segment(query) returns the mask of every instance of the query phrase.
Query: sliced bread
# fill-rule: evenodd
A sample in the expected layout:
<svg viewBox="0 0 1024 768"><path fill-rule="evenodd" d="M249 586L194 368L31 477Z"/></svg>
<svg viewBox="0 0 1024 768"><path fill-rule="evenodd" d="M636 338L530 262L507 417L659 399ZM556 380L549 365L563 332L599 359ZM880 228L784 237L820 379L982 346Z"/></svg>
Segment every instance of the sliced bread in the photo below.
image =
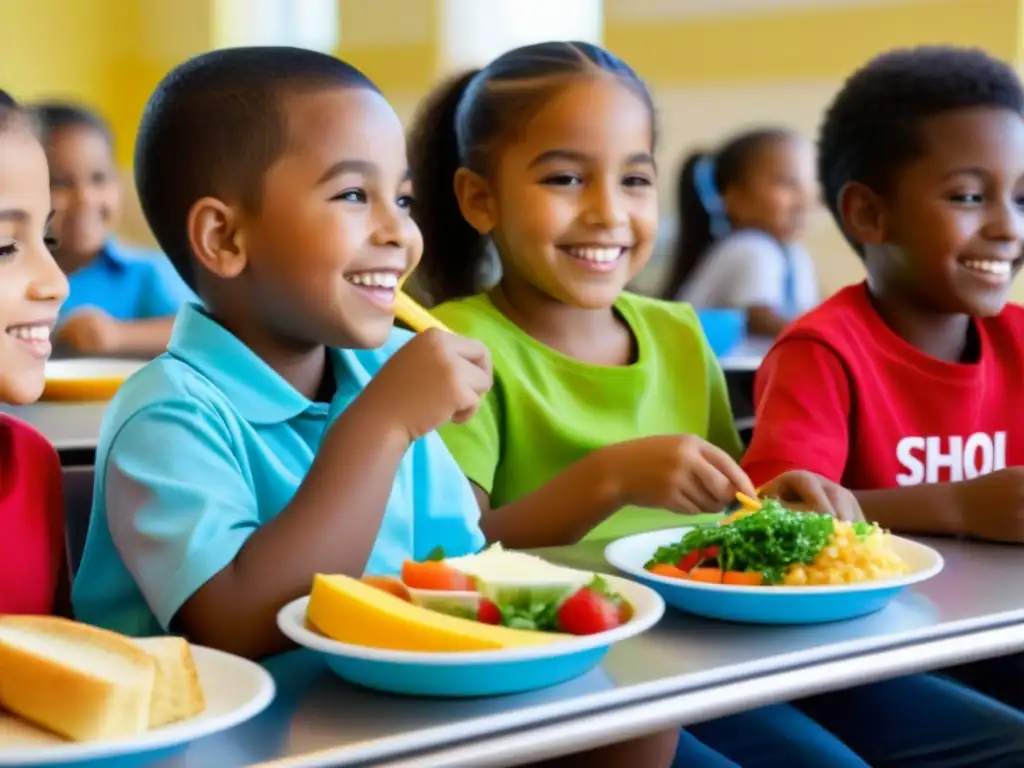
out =
<svg viewBox="0 0 1024 768"><path fill-rule="evenodd" d="M138 644L156 661L156 676L149 718L149 728L155 728L170 724L199 715L205 710L206 704L189 643L181 637L164 636L139 639Z"/></svg>
<svg viewBox="0 0 1024 768"><path fill-rule="evenodd" d="M157 668L156 660L128 638L115 633L56 617L19 616L3 615L0 619L0 707L35 724L74 741L124 738L140 734L148 730Z"/></svg>

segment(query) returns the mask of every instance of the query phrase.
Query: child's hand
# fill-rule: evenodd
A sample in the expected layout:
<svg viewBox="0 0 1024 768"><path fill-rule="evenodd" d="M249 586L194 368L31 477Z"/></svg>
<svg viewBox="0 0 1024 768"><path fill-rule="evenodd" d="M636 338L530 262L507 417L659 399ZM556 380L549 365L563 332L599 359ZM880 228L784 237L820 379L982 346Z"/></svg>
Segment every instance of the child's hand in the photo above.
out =
<svg viewBox="0 0 1024 768"><path fill-rule="evenodd" d="M460 423L469 419L476 411L481 398L492 387L492 371L489 351L482 343L445 331L430 329L414 337L389 360L367 387L366 394L380 398L382 414L390 413L407 432L410 441L414 441L450 421Z"/></svg>
<svg viewBox="0 0 1024 768"><path fill-rule="evenodd" d="M817 474L805 471L790 471L779 475L759 490L761 496L777 498L791 508L808 510L829 514L839 519L850 521L862 521L864 517L857 500L851 492L840 485Z"/></svg>
<svg viewBox="0 0 1024 768"><path fill-rule="evenodd" d="M963 526L969 536L992 541L1015 543L1024 543L1024 467L1011 467L972 480L950 484L950 489L957 493L957 507L964 520Z"/></svg>
<svg viewBox="0 0 1024 768"><path fill-rule="evenodd" d="M100 310L91 308L77 311L58 327L55 338L56 345L73 351L80 354L99 354L115 352L119 349L121 342L121 323Z"/></svg>
<svg viewBox="0 0 1024 768"><path fill-rule="evenodd" d="M752 482L734 460L724 451L693 435L665 435L646 438L613 445L603 450L608 460L608 471L616 478L625 504L654 508L660 508L682 513L719 512L733 501L737 492L756 495Z"/></svg>

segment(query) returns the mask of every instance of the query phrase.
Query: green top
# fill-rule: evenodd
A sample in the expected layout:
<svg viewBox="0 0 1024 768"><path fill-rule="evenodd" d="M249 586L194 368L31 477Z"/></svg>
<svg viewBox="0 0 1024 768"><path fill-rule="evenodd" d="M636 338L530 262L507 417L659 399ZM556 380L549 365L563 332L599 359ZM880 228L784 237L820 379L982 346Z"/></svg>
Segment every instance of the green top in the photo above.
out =
<svg viewBox="0 0 1024 768"><path fill-rule="evenodd" d="M637 362L626 366L601 366L582 362L554 350L526 334L496 308L486 294L447 303L435 309L433 314L455 331L485 342L493 355L494 387L482 401L479 411L467 424L447 424L440 433L468 478L489 494L492 507L503 506L537 489L590 452L607 445L654 435L691 433L703 437L738 459L743 448L731 413L724 376L706 340L694 310L687 304L659 301L624 292L614 306L637 340ZM588 533L587 539L611 539L642 531L697 523L707 518L682 517L668 511L626 507Z"/></svg>

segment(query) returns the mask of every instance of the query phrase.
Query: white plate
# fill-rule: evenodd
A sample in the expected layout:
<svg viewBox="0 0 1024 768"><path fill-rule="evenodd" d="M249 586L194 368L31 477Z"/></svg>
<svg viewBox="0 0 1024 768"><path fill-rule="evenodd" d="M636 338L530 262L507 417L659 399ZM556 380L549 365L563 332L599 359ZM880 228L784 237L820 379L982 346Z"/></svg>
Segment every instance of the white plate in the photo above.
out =
<svg viewBox="0 0 1024 768"><path fill-rule="evenodd" d="M194 718L150 731L141 736L126 739L88 742L67 742L4 716L0 716L0 766L20 766L61 765L126 756L140 757L149 753L185 745L199 738L223 731L250 719L267 707L274 697L275 685L269 673L256 663L220 651L192 645L192 651L207 705L204 712Z"/></svg>
<svg viewBox="0 0 1024 768"><path fill-rule="evenodd" d="M573 637L542 645L470 652L417 652L373 648L340 643L308 629L306 623L307 596L289 603L277 615L278 626L286 636L298 644L323 655L329 667L342 678L368 688L407 695L451 698L501 695L539 689L577 677L597 665L612 645L637 635L653 626L664 615L664 601L655 591L643 585L615 576L603 576L612 590L623 596L633 606L634 614L630 621L615 629L591 635Z"/></svg>
<svg viewBox="0 0 1024 768"><path fill-rule="evenodd" d="M47 380L56 381L84 381L100 379L126 379L140 369L145 363L141 361L111 358L75 358L53 360L47 361L45 368L45 376Z"/></svg>
<svg viewBox="0 0 1024 768"><path fill-rule="evenodd" d="M943 559L937 551L918 542L894 536L891 540L892 548L910 568L910 572L899 577L833 586L741 586L712 584L664 577L648 572L644 567L659 547L675 544L692 528L679 528L634 535L613 542L605 549L605 559L616 568L659 592L667 604L679 609L709 618L745 623L788 624L822 623L858 617L880 610L903 589L933 577L943 569Z"/></svg>

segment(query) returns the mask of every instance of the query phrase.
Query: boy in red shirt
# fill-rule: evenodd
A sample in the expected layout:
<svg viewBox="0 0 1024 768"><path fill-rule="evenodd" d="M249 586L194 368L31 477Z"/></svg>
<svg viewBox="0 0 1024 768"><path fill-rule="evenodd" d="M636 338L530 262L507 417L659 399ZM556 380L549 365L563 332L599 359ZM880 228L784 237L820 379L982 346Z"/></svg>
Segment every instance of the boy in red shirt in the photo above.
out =
<svg viewBox="0 0 1024 768"><path fill-rule="evenodd" d="M743 465L756 484L796 466L817 473L853 489L867 518L904 532L970 536L993 540L1024 543L1024 409L1020 400L1024 373L1024 308L1007 303L1010 286L1021 266L1024 241L1024 93L1013 69L979 51L942 47L926 47L881 55L850 78L827 112L819 142L819 178L831 213L866 266L867 281L844 289L787 329L766 357L755 381L756 429ZM975 665L958 677L1018 706L1024 703L1010 659Z"/></svg>
<svg viewBox="0 0 1024 768"><path fill-rule="evenodd" d="M17 105L4 91L0 93L0 302L0 402L23 404L37 400L44 386L44 364L52 348L48 337L68 292L68 282L50 254L47 230L51 208L48 171L44 152ZM69 614L68 583L65 552L60 462L53 448L37 431L9 416L0 413L0 613L45 614L56 613Z"/></svg>
<svg viewBox="0 0 1024 768"><path fill-rule="evenodd" d="M856 493L866 516L887 527L907 532L968 535L1007 541L1024 541L1024 408L1019 405L1024 374L1024 308L1006 303L1012 281L1020 267L1024 234L1024 94L1013 70L978 51L928 47L883 55L852 76L829 110L820 136L819 175L829 209L865 265L868 281L842 290L787 329L766 357L755 382L756 430L743 464L756 484L796 466L842 483Z"/></svg>

